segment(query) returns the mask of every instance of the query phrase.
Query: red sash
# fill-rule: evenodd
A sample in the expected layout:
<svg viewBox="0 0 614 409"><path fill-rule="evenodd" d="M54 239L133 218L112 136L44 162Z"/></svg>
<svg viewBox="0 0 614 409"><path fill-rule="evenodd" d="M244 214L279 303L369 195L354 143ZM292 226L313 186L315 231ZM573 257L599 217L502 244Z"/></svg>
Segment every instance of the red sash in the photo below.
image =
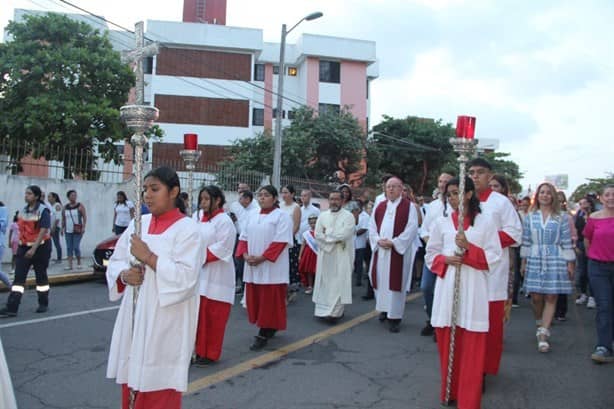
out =
<svg viewBox="0 0 614 409"><path fill-rule="evenodd" d="M389 288L392 291L401 291L402 287L403 271L403 256L393 248L391 250L391 259L389 269L390 273ZM393 239L400 235L405 229L409 220L409 213L411 210L411 202L407 199L402 198L396 209L393 232ZM381 224L386 211L388 201L387 200L380 203L375 210L374 217L377 227L378 234L381 229ZM371 279L373 288L377 289L377 259L379 251L373 253L373 261L371 275Z"/></svg>

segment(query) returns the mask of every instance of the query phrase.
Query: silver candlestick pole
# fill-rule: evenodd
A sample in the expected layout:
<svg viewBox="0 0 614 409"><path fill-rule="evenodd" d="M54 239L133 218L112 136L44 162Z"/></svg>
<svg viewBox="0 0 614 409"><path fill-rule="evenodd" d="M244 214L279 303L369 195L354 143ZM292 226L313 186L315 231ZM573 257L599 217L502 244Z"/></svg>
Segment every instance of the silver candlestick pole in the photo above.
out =
<svg viewBox="0 0 614 409"><path fill-rule="evenodd" d="M193 179L193 173L196 167L196 164L199 160L201 156L201 151L197 150L186 149L180 151L180 155L185 163L185 166L188 172L188 184L187 188L188 194L188 200L189 204L186 210L188 215L191 216L192 214L192 201Z"/></svg>
<svg viewBox="0 0 614 409"><path fill-rule="evenodd" d="M463 225L464 221L464 203L466 164L475 151L477 140L460 137L449 139L455 152L459 153L458 161L460 169L459 174L459 196L458 219L458 233L464 233ZM453 370L455 346L455 337L458 311L461 267L460 265L456 267L454 280L453 299L453 303L449 344L445 396L445 404L449 405L450 401L451 387ZM455 254L461 257L464 253L464 249L457 247Z"/></svg>

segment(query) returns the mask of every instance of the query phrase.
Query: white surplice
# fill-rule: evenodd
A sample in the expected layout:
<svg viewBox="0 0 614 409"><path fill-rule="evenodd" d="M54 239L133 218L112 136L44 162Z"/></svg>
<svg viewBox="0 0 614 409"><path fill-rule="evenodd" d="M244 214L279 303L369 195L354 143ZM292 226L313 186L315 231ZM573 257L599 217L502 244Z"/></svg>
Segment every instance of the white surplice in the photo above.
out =
<svg viewBox="0 0 614 409"><path fill-rule="evenodd" d="M198 282L205 249L196 224L192 219L185 217L177 221L161 234L147 234L152 215L142 215L142 238L158 258L155 272L146 266L144 281L139 290L133 338L132 325L133 286L127 286L122 293L118 292L117 280L121 272L130 267L130 237L134 231L134 220L122 235L109 262L106 273L111 302L122 298L112 336L107 373L107 378L115 378L118 384L127 384L130 388L143 392L171 389L183 392L187 390L188 371L195 340L199 305Z"/></svg>
<svg viewBox="0 0 614 409"><path fill-rule="evenodd" d="M410 202L407 225L401 234L393 238L395 216L397 207L401 201L401 197L394 201L387 200L386 209L379 233L375 219L376 208L372 213L369 226L369 240L374 256L377 251L377 289L374 289L376 301L376 311L387 312L387 319L402 319L405 307L405 291L394 291L390 290L390 272L391 250L380 248L377 243L381 239L392 239L394 249L403 256L412 249L412 244L417 234L418 224L417 210ZM407 287L410 273L408 263L403 263L403 269L401 290ZM369 270L370 279L375 257L372 257Z"/></svg>
<svg viewBox="0 0 614 409"><path fill-rule="evenodd" d="M234 224L228 215L224 213L218 214L208 221L204 222L202 220L203 211L199 210L195 215L194 218L198 225L199 229L205 248L205 252L202 258L204 262L206 258L207 249L216 256L219 260L202 264L200 275L199 294L210 299L232 304L234 303L236 282L233 255L234 247L236 239L236 232Z"/></svg>
<svg viewBox="0 0 614 409"><path fill-rule="evenodd" d="M352 303L352 273L354 261L354 241L355 219L352 213L344 209L335 212L327 211L321 213L316 224L315 235L318 245L318 251L315 280L312 299L315 304L315 316L322 317L332 316L337 317L343 315L343 305Z"/></svg>
<svg viewBox="0 0 614 409"><path fill-rule="evenodd" d="M502 250L497 236L497 229L489 216L482 214L478 214L474 222L474 226L470 226L464 233L469 242L483 250L490 270L478 270L465 264L461 264L457 325L467 330L477 332L488 332L489 326L489 316L488 283L491 272L495 270L502 259ZM450 327L451 323L456 267L448 265L444 278L437 277L435 288L431 323L432 327ZM430 234L426 249L425 261L430 270L436 255L453 256L456 248L455 239L457 232L451 217L445 217L441 216L431 224Z"/></svg>
<svg viewBox="0 0 614 409"><path fill-rule="evenodd" d="M293 224L292 220L288 214L277 208L267 214L263 214L255 211L250 212L246 223L239 240L247 241L248 247L247 254L252 255L261 256L269 246L273 242L293 243ZM274 262L266 260L256 266L252 266L245 262L243 279L244 283L265 284L289 284L289 258L288 245Z"/></svg>
<svg viewBox="0 0 614 409"><path fill-rule="evenodd" d="M521 243L522 239L522 224L519 216L509 199L505 196L499 193L492 191L485 202L481 202L481 209L484 214L489 215L497 231L503 231L517 243ZM509 248L504 248L502 258L489 276L489 301L500 301L508 299L508 287L510 271ZM498 233L493 238L494 241L499 238Z"/></svg>
<svg viewBox="0 0 614 409"><path fill-rule="evenodd" d="M5 409L17 409L17 407L9 371L6 361L1 339L0 340L0 408Z"/></svg>

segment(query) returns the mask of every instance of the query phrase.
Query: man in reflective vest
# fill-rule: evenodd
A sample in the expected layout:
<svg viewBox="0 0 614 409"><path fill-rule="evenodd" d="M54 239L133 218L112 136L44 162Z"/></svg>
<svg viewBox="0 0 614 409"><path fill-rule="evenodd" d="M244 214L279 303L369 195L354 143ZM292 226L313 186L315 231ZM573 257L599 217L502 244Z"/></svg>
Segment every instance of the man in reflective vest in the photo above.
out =
<svg viewBox="0 0 614 409"><path fill-rule="evenodd" d="M24 291L27 275L31 266L35 269L36 280L36 287L39 305L36 312L41 313L46 312L48 308L48 299L49 287L47 273L47 269L51 253L50 228L50 211L42 201L42 192L38 186L32 185L25 190L25 200L27 204L18 216L19 234L19 245L16 257L15 277L7 303L5 308L0 310L0 318L15 317Z"/></svg>

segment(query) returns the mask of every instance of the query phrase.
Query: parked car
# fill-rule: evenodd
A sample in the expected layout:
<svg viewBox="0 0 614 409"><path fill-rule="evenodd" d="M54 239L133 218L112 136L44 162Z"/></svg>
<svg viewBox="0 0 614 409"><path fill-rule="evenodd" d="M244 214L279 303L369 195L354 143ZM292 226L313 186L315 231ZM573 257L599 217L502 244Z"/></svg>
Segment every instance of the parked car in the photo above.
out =
<svg viewBox="0 0 614 409"><path fill-rule="evenodd" d="M95 248L92 258L93 258L93 262L94 270L98 272L105 272L108 264L108 262L114 251L117 242L120 236L118 235L114 235L99 243Z"/></svg>

